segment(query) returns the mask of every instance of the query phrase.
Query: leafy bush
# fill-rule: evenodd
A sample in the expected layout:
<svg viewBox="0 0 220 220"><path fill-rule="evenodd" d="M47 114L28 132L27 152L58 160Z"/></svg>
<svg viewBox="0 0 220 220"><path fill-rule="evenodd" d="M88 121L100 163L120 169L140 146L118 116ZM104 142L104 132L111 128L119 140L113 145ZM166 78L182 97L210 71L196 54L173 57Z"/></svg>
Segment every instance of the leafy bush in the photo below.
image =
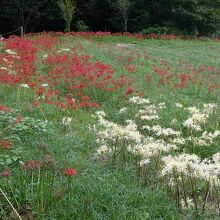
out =
<svg viewBox="0 0 220 220"><path fill-rule="evenodd" d="M180 34L181 32L178 30L173 28L165 27L156 26L154 27L150 27L146 29L143 29L141 32L141 34L149 34L154 33L158 35L165 34L172 34L172 33L176 34Z"/></svg>
<svg viewBox="0 0 220 220"><path fill-rule="evenodd" d="M81 20L77 22L77 31L81 32L85 32L89 30L89 27L85 24L83 20Z"/></svg>

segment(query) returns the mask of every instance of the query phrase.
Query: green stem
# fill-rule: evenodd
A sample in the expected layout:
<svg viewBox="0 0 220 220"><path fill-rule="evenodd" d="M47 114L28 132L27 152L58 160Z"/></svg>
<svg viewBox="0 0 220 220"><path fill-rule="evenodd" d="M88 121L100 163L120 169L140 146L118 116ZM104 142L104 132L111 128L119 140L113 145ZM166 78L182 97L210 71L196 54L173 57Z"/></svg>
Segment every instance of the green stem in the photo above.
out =
<svg viewBox="0 0 220 220"><path fill-rule="evenodd" d="M197 201L195 189L194 190L195 184L193 184L193 180L191 175L190 172L190 168L189 170L189 177L192 190L192 193L195 207L196 211L198 211Z"/></svg>
<svg viewBox="0 0 220 220"><path fill-rule="evenodd" d="M41 107L40 108L40 104L38 107L43 116L46 122L47 121L48 121Z"/></svg>
<svg viewBox="0 0 220 220"><path fill-rule="evenodd" d="M176 169L174 169L173 174L174 172L174 177L176 184L176 202L179 208L180 204L180 200L179 189L179 184L176 172Z"/></svg>
<svg viewBox="0 0 220 220"><path fill-rule="evenodd" d="M20 220L22 220L21 216L19 214L10 201L7 196L1 188L0 187L0 191L3 196L11 207L18 218Z"/></svg>
<svg viewBox="0 0 220 220"><path fill-rule="evenodd" d="M219 215L220 217L220 202L218 194L219 195L217 188L216 190L216 187L215 182L213 188L214 188L217 202L218 209Z"/></svg>
<svg viewBox="0 0 220 220"><path fill-rule="evenodd" d="M209 194L209 181L207 181L206 193L205 194L203 206L202 211L202 215L204 213L205 209L206 202L208 198Z"/></svg>
<svg viewBox="0 0 220 220"><path fill-rule="evenodd" d="M184 182L184 176L182 171L181 173L181 180L183 189L184 201L187 208L188 206L186 193L186 190Z"/></svg>

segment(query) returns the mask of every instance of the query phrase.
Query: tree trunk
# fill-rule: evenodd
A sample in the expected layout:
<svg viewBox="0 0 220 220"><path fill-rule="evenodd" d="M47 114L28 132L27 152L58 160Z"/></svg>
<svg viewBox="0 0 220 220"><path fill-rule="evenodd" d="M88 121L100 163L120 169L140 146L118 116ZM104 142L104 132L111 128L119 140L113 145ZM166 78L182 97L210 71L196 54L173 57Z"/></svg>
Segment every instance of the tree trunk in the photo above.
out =
<svg viewBox="0 0 220 220"><path fill-rule="evenodd" d="M71 30L71 21L66 21L65 33L66 32L70 32Z"/></svg>
<svg viewBox="0 0 220 220"><path fill-rule="evenodd" d="M124 31L127 32L128 31L128 27L127 23L128 23L127 19L124 19Z"/></svg>

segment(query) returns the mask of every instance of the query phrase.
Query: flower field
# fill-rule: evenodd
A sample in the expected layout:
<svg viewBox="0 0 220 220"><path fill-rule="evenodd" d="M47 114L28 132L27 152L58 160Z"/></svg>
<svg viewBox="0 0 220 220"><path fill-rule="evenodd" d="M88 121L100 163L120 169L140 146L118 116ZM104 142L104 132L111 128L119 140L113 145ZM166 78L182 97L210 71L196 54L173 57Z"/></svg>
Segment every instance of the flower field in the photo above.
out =
<svg viewBox="0 0 220 220"><path fill-rule="evenodd" d="M123 35L98 32L99 33L42 33L24 36L25 38L11 37L0 43L0 219L104 219L114 220L129 219L220 219L220 42L216 39L182 39L174 35L151 35L147 36L127 34Z"/></svg>

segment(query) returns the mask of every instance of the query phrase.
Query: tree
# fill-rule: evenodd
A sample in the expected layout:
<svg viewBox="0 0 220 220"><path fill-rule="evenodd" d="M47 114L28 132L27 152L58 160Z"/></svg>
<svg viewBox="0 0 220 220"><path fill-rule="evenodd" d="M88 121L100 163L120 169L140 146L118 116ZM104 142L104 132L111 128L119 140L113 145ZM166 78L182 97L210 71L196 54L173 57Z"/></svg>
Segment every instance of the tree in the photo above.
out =
<svg viewBox="0 0 220 220"><path fill-rule="evenodd" d="M186 30L187 34L204 35L215 33L217 25L217 21L214 15L214 10L216 6L217 8L216 0L177 0L176 3L175 8L173 8L172 13L176 23L182 30Z"/></svg>
<svg viewBox="0 0 220 220"><path fill-rule="evenodd" d="M81 11L83 12L84 16L83 21L89 26L91 30L96 31L115 31L113 27L113 22L115 5L114 6L113 0L88 0L85 4L85 6L81 7Z"/></svg>
<svg viewBox="0 0 220 220"><path fill-rule="evenodd" d="M65 32L70 32L72 20L73 20L73 15L75 11L76 5L75 6L75 1L73 0L60 0L57 2L60 10L65 21L66 26L65 27Z"/></svg>
<svg viewBox="0 0 220 220"><path fill-rule="evenodd" d="M57 16L59 10L57 6L56 1L50 0L28 0L30 1L24 0L0 0L0 32L7 32L20 27L23 26L26 33L29 32L47 30L52 28L51 26L56 22L56 27L53 27L53 30L59 26L58 24L61 20L61 18ZM17 34L17 32L13 34Z"/></svg>
<svg viewBox="0 0 220 220"><path fill-rule="evenodd" d="M116 6L118 10L122 17L123 21L123 27L125 32L129 31L128 30L128 19L129 13L132 7L133 3L129 0L118 0L116 4Z"/></svg>

